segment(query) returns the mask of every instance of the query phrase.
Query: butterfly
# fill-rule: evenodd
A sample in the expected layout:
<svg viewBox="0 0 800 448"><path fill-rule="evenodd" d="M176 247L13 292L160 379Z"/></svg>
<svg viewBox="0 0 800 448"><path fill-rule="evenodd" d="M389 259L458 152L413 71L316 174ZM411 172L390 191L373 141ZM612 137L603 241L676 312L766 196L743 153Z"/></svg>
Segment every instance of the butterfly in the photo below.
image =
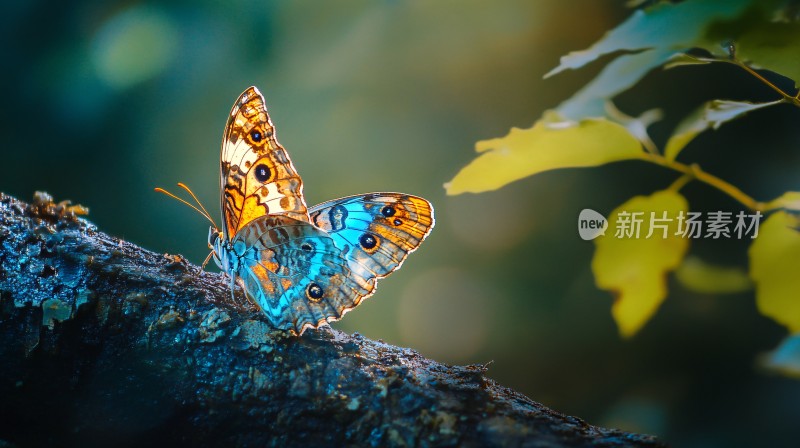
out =
<svg viewBox="0 0 800 448"><path fill-rule="evenodd" d="M237 280L248 299L260 308L274 327L299 335L309 328L317 328L339 319L375 292L377 281L400 268L407 255L419 247L432 230L435 221L432 204L423 198L407 194L389 192L362 194L333 200L308 208L303 195L303 183L285 149L278 141L262 95L256 87L249 87L235 101L223 133L220 162L220 193L223 225L219 229L208 212L188 187L179 183L194 199L200 208L160 188L155 189L191 206L213 223L208 236L209 255L229 278L232 297Z"/></svg>

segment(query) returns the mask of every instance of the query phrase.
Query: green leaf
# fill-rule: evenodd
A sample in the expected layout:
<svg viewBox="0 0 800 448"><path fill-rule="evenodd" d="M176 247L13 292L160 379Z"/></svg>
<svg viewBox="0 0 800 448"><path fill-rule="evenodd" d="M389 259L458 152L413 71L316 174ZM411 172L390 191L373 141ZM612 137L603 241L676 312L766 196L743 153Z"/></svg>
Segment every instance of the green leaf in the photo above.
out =
<svg viewBox="0 0 800 448"><path fill-rule="evenodd" d="M688 256L675 272L676 278L684 287L692 291L708 294L727 294L744 292L752 289L752 283L744 270L738 267L727 267L710 264L695 256Z"/></svg>
<svg viewBox="0 0 800 448"><path fill-rule="evenodd" d="M642 158L643 154L640 143L622 126L604 119L586 119L578 122L564 121L556 114L548 113L530 129L512 128L509 134L504 137L481 141L476 144L476 151L482 153L458 173L445 187L449 195L471 192L476 193L494 190L522 178L553 169L597 166L616 161Z"/></svg>
<svg viewBox="0 0 800 448"><path fill-rule="evenodd" d="M596 249L592 262L592 268L598 288L611 291L616 298L612 306L612 314L623 337L632 337L653 316L667 295L666 274L679 266L689 248L689 240L676 235L677 223L674 218L679 212L688 210L688 203L677 191L663 190L648 196L636 196L614 210L609 217L609 229L616 229L615 234L609 233L595 240ZM620 226L620 216L621 212L642 212L642 232L639 238L617 236ZM665 211L673 221L668 223L666 239L659 229L648 239L651 211L660 219Z"/></svg>
<svg viewBox="0 0 800 448"><path fill-rule="evenodd" d="M729 57L729 49L720 45L724 42L733 42L737 58L753 67L772 71L795 81L795 87L800 81L800 23L796 21L782 22L775 22L776 13L775 8L780 3L775 1L764 1L758 3L740 18L716 24L709 29L706 35L695 44L720 57Z"/></svg>
<svg viewBox="0 0 800 448"><path fill-rule="evenodd" d="M666 144L665 157L669 160L674 160L687 144L693 140L697 135L710 128L718 129L722 124L740 117L752 111L782 103L783 99L765 103L755 103L724 100L713 100L706 103L686 117L678 126Z"/></svg>
<svg viewBox="0 0 800 448"><path fill-rule="evenodd" d="M716 21L736 18L757 0L690 0L675 4L660 3L644 10L637 10L624 22L586 50L574 52L562 57L558 66L545 75L545 79L566 70L579 68L604 55L620 51L634 51L646 49L673 50L672 53L690 48L705 35L707 26Z"/></svg>
<svg viewBox="0 0 800 448"><path fill-rule="evenodd" d="M722 44L735 36L738 57L796 80L800 79L800 34L800 23L775 23L762 18L773 14L779 0L688 0L680 3L662 2L643 10L637 10L624 22L586 50L574 52L562 57L559 65L544 76L548 78L568 69L577 69L603 56L617 52L637 52L617 55L591 82L557 107L557 111L564 117L575 120L587 117L605 117L604 103L633 86L654 68L663 65L667 68L691 64L702 64L714 61L685 54L690 48L702 48L720 57L729 58ZM680 149L700 131L681 134L674 144Z"/></svg>
<svg viewBox="0 0 800 448"><path fill-rule="evenodd" d="M754 29L744 35L736 41L738 57L742 60L750 63L757 68L764 68L789 78L795 81L795 88L800 84L800 22L790 23L769 23Z"/></svg>
<svg viewBox="0 0 800 448"><path fill-rule="evenodd" d="M750 276L755 284L757 309L764 315L787 327L793 333L800 332L800 274L800 233L796 230L800 225L800 219L784 211L777 211L764 221L757 236L749 249L750 267Z"/></svg>
<svg viewBox="0 0 800 448"><path fill-rule="evenodd" d="M626 90L635 84L654 68L660 65L674 54L674 50L666 49L645 51L636 54L620 56L610 63L590 82L571 97L560 104L556 109L558 113L567 118L575 120L588 117L601 117L606 116L605 106L609 99Z"/></svg>

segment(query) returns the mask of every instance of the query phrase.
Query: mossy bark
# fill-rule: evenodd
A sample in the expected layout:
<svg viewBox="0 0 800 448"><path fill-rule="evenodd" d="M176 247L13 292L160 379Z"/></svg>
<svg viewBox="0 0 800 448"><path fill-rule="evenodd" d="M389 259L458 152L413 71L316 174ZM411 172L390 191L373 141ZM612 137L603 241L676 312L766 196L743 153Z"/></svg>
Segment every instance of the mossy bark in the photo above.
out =
<svg viewBox="0 0 800 448"><path fill-rule="evenodd" d="M30 205L2 194L0 200L0 445L103 446L179 445L200 446L584 446L662 446L654 437L591 426L578 418L562 415L486 378L484 366L448 366L424 358L414 351L325 328L296 337L270 330L265 318L246 304L232 302L224 276L200 271L180 256L156 254L100 232L88 222L75 216L85 210L54 202L45 194L38 194Z"/></svg>

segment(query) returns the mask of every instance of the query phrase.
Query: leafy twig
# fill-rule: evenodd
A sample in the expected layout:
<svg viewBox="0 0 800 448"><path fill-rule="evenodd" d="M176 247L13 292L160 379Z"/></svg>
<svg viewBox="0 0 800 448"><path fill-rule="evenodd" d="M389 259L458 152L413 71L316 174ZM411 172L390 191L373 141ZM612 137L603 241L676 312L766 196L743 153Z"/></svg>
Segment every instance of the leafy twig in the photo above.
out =
<svg viewBox="0 0 800 448"><path fill-rule="evenodd" d="M766 211L767 208L764 203L759 202L743 192L737 187L703 170L697 164L687 165L673 160L671 161L660 155L647 153L643 158L645 160L685 174L682 178L677 180L670 188L674 189L677 183L677 190L693 179L703 182L721 191L742 204L749 209L753 211ZM682 181L683 177L688 179Z"/></svg>
<svg viewBox="0 0 800 448"><path fill-rule="evenodd" d="M767 79L743 62L735 58L725 62L730 62L740 67L778 93L783 97L784 101L800 108L800 91L798 91L797 95L793 96L787 93Z"/></svg>

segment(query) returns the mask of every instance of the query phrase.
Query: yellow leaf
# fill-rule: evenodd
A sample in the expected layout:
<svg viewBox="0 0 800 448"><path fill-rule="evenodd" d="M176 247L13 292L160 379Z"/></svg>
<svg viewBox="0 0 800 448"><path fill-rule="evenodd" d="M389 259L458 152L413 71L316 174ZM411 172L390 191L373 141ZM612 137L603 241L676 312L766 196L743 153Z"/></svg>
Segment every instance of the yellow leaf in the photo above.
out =
<svg viewBox="0 0 800 448"><path fill-rule="evenodd" d="M782 209L796 211L800 211L800 192L789 191L785 193L779 197L765 204L767 210Z"/></svg>
<svg viewBox="0 0 800 448"><path fill-rule="evenodd" d="M786 326L793 333L800 332L800 274L800 233L796 230L800 225L800 219L784 211L779 211L774 213L761 224L759 233L749 249L750 267L750 275L755 283L757 308L763 314Z"/></svg>
<svg viewBox="0 0 800 448"><path fill-rule="evenodd" d="M595 240L596 250L591 264L597 287L613 292L615 299L612 308L612 314L623 337L633 336L654 314L667 295L666 274L679 266L689 246L689 240L675 235L678 229L677 217L680 211L688 211L688 204L684 197L672 190L663 190L650 195L634 197L614 210L609 217L609 232ZM637 238L618 235L623 223L621 219L623 211L629 213L630 222L634 221L634 213L641 212L641 232ZM651 222L651 211L658 220L665 216L673 221L654 222L666 226L666 239L663 231L655 227L652 235L648 238Z"/></svg>
<svg viewBox="0 0 800 448"><path fill-rule="evenodd" d="M478 142L475 150L482 154L461 170L450 183L444 185L448 194L453 195L469 192L477 193L494 190L514 181L545 171L561 168L598 166L615 161L641 158L643 154L640 143L623 126L604 119L585 119L578 122L562 121L556 114L550 113L538 121L532 129L513 128L507 136Z"/></svg>
<svg viewBox="0 0 800 448"><path fill-rule="evenodd" d="M744 269L737 267L730 267L714 265L694 256L688 256L675 272L676 279L686 288L695 292L711 294L727 294L748 291L752 288L752 284Z"/></svg>

